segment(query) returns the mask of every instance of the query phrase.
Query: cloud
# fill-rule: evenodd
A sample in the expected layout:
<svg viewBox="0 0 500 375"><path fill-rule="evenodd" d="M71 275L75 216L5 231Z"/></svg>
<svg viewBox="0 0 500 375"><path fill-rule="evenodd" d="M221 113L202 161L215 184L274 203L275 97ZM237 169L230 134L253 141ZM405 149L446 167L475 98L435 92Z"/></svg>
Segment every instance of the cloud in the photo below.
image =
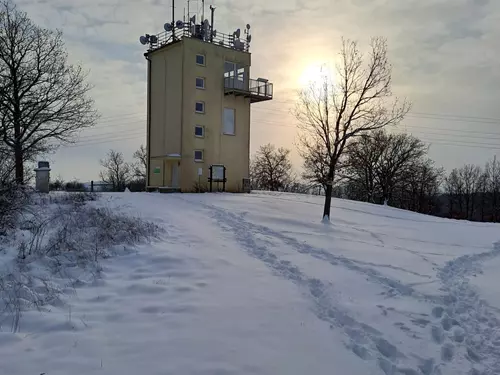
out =
<svg viewBox="0 0 500 375"><path fill-rule="evenodd" d="M256 104L253 110L252 150L270 141L293 149L295 130L288 109L292 106L300 72L311 64L335 61L341 36L358 40L364 48L372 36L385 36L388 40L393 71L393 92L414 101L414 111L428 113L449 113L457 115L500 118L498 90L500 86L500 72L497 68L500 52L497 47L500 34L500 3L490 0L412 0L398 1L376 0L297 0L281 1L255 0L248 2L228 0L215 0L217 30L228 32L249 22L252 26L252 75L270 78L275 84L276 102ZM93 93L98 108L107 121L82 136L95 136L116 128L115 139L145 128L146 86L146 66L138 36L161 31L165 22L170 20L170 1L164 0L72 0L18 0L17 4L42 26L63 29L71 61L80 62L91 71L89 79L95 86ZM114 147L129 155L144 140L139 136L134 140L69 149L53 156L63 174L71 173L75 163L83 164L82 179L97 178L97 161L109 147ZM494 150L436 145L431 152L438 164L450 168L464 162L481 163L493 154ZM411 117L405 123L411 127L422 125L438 128L472 129L481 135L481 131L498 131L498 126L492 125ZM182 18L184 2L177 0L176 18ZM135 123L127 124L125 114L133 114ZM448 142L457 143L451 133ZM301 164L295 153L295 164Z"/></svg>

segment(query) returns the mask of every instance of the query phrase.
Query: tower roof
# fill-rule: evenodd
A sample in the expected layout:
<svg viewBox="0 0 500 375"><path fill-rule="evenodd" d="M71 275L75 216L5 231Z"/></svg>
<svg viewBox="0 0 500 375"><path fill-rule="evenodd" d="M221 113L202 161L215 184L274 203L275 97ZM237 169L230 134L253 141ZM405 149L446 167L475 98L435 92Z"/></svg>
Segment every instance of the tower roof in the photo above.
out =
<svg viewBox="0 0 500 375"><path fill-rule="evenodd" d="M193 18L188 22L178 21L174 24L173 22L164 24L164 30L156 34L146 34L140 37L141 44L148 45L147 54L163 47L181 40L185 38L194 38L208 43L212 43L223 47L245 52L249 52L250 42L251 42L250 25L247 25L243 33L239 28L231 34L221 33L214 29L207 20L199 24L194 23Z"/></svg>

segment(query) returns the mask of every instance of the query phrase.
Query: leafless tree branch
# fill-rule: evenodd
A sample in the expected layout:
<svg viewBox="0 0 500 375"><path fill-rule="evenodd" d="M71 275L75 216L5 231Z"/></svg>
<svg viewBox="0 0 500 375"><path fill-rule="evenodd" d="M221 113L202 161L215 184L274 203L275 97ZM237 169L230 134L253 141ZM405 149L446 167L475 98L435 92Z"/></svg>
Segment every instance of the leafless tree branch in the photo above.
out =
<svg viewBox="0 0 500 375"><path fill-rule="evenodd" d="M86 82L87 74L81 67L69 64L61 32L48 30L35 25L24 12L20 11L10 0L5 0L0 3L0 135L14 156L16 179L18 183L24 183L24 164L29 154L33 156L56 149L59 144L73 141L76 134L83 129L94 126L98 117L93 101L88 95L92 87Z"/></svg>
<svg viewBox="0 0 500 375"><path fill-rule="evenodd" d="M326 197L323 217L329 221L332 187L339 164L348 144L353 138L384 127L400 123L410 108L409 102L392 98L391 85L391 66L388 61L386 40L382 38L373 38L370 45L370 52L365 59L356 42L343 39L340 54L340 60L335 77L324 76L321 83L314 83L300 92L294 113L299 123L299 152L304 159L305 172L304 176L326 186Z"/></svg>

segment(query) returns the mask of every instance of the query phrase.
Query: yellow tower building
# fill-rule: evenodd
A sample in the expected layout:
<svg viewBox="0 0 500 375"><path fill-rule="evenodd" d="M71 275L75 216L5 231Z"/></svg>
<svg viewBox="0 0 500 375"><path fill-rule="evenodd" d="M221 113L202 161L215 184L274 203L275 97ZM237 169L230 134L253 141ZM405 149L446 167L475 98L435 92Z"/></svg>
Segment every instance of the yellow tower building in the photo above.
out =
<svg viewBox="0 0 500 375"><path fill-rule="evenodd" d="M165 24L165 31L156 35L145 35L140 38L141 43L149 47L145 55L148 62L148 90L147 143L148 157L147 186L149 190L192 192L211 188L233 192L243 192L249 183L250 131L251 104L273 99L273 85L264 78L250 79L251 56L249 49L251 38L249 24L243 31L237 30L231 34L223 34L215 31L207 20L197 25L193 16L189 23L180 21Z"/></svg>

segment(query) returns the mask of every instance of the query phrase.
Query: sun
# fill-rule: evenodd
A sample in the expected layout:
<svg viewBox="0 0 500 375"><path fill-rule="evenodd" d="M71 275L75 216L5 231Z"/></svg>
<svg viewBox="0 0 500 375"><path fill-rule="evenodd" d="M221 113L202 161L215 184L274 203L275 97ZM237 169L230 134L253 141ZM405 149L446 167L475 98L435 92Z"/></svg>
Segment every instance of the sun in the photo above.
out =
<svg viewBox="0 0 500 375"><path fill-rule="evenodd" d="M298 80L298 84L302 87L308 86L312 83L317 83L322 82L325 76L330 77L331 73L330 69L323 63L313 63L308 65L304 68L299 76Z"/></svg>

